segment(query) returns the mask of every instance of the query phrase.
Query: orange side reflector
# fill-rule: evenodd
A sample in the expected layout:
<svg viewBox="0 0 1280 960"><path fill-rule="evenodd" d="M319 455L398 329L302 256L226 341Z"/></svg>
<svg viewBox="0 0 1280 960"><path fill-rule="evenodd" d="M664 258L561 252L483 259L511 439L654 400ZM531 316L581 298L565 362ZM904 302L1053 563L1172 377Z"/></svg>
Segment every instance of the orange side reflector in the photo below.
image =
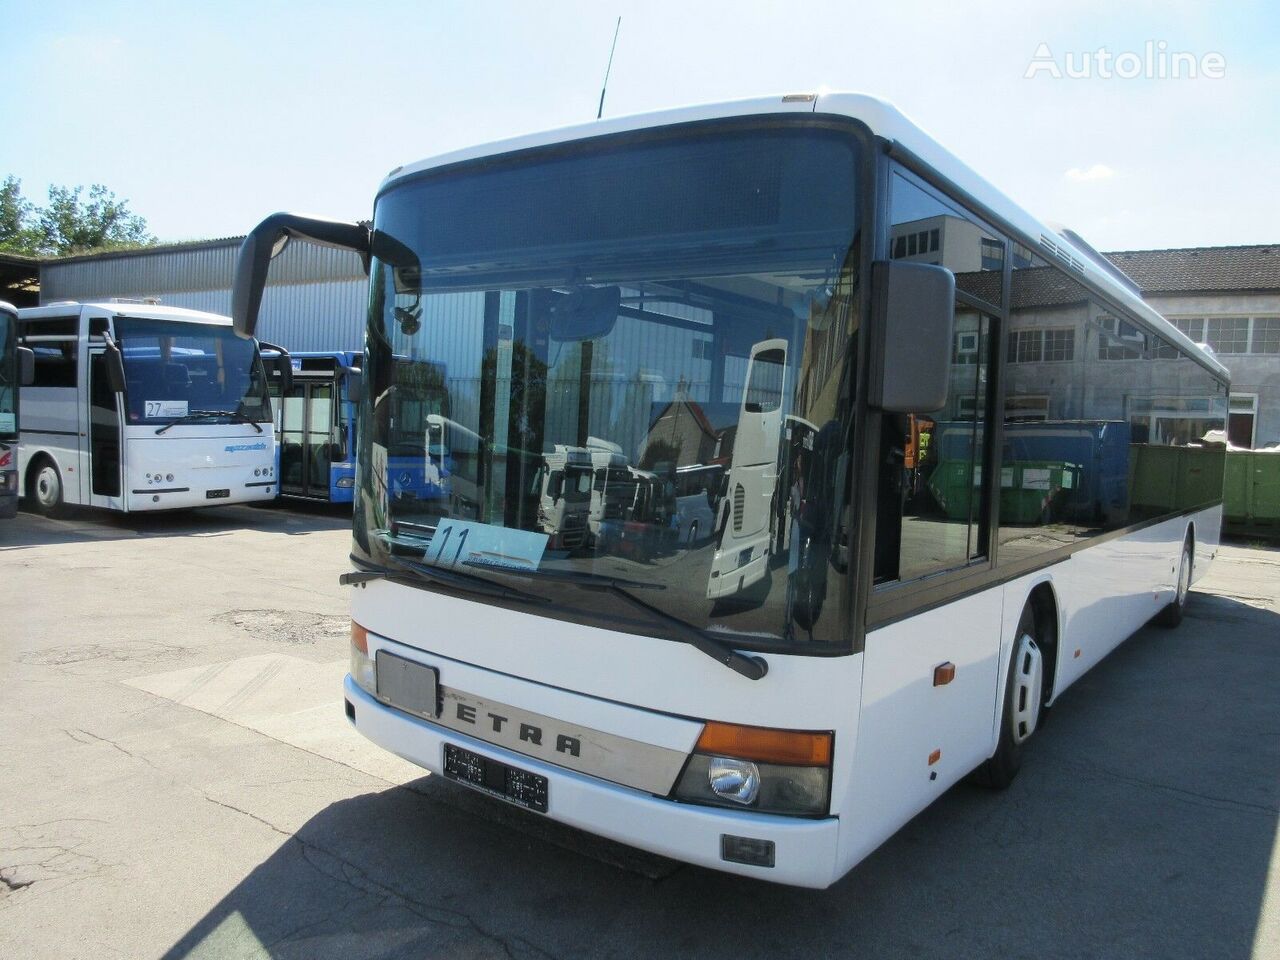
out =
<svg viewBox="0 0 1280 960"><path fill-rule="evenodd" d="M935 667L933 675L933 683L934 687L949 684L955 678L956 668L954 663L948 661Z"/></svg>
<svg viewBox="0 0 1280 960"><path fill-rule="evenodd" d="M932 765L938 762L941 756L941 749L935 749L930 754L928 760L928 765Z"/></svg>
<svg viewBox="0 0 1280 960"><path fill-rule="evenodd" d="M754 727L714 722L707 722L695 748L699 752L755 761L795 765L825 766L831 764L833 734L829 732L795 731Z"/></svg>
<svg viewBox="0 0 1280 960"><path fill-rule="evenodd" d="M358 650L366 655L368 654L368 630L353 620L351 623L351 644Z"/></svg>

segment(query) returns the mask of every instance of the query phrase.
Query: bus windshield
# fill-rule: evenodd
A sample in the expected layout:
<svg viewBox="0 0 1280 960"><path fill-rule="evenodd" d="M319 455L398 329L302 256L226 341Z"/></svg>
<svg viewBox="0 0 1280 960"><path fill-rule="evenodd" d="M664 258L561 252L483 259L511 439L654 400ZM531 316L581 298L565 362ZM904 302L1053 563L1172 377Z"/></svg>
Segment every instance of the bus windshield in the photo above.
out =
<svg viewBox="0 0 1280 960"><path fill-rule="evenodd" d="M266 378L255 342L237 337L231 327L179 321L117 316L114 329L122 353L127 385L125 404L128 423L163 423L204 412L214 419L220 416L245 418L258 423L272 420Z"/></svg>
<svg viewBox="0 0 1280 960"><path fill-rule="evenodd" d="M356 552L377 563L408 555L418 563L441 563L446 525L456 545L467 532L467 554L450 549L448 561L501 581L512 564L551 576L535 588L557 602L536 611L659 638L671 628L600 592L574 588L569 572L644 582L646 603L745 648L834 653L849 641L845 595L849 410L859 320L857 142L849 129L825 122L771 118L767 123L703 126L697 133L592 141L565 151L409 179L388 189L377 203L356 526ZM797 421L814 425L802 444L790 435Z"/></svg>
<svg viewBox="0 0 1280 960"><path fill-rule="evenodd" d="M18 391L18 376L16 360L16 324L12 315L0 310L0 435L14 435L17 429L16 418Z"/></svg>

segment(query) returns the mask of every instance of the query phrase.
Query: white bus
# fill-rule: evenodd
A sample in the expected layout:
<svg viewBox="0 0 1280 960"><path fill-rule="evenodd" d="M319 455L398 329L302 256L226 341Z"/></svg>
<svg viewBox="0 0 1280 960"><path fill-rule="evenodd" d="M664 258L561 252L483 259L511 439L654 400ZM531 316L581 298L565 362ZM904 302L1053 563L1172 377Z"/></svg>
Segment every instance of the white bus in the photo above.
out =
<svg viewBox="0 0 1280 960"><path fill-rule="evenodd" d="M752 345L732 449L732 458L717 528L719 537L707 584L708 599L735 595L761 581L768 572L774 508L780 464L787 343L786 339L772 339Z"/></svg>
<svg viewBox="0 0 1280 960"><path fill-rule="evenodd" d="M960 779L973 774L999 788L1015 775L1043 711L1125 638L1154 617L1173 625L1218 546L1224 454L1197 434L1146 428L1153 404L1222 426L1227 408L1227 371L1143 302L1130 284L1076 237L1044 227L881 100L824 92L595 122L399 167L379 189L371 228L279 214L260 225L243 244L234 299L237 330L251 337L268 260L289 236L351 247L371 255L371 314L365 372L376 398L413 364L447 359L456 382L474 385L464 423L491 442L548 452L570 432L614 442L640 470L654 464L735 463L734 442L786 456L785 549L770 549L748 602L707 598L714 551L684 542L647 563L594 552L550 553L533 508L495 471L476 518L439 517L431 537L405 535L377 474L378 426L362 448L353 541L351 670L345 685L346 716L368 739L441 775L588 831L695 864L789 884L826 887ZM1040 444L1030 453L1004 442L1005 418L1020 396L1039 396L1050 420L1129 423L1124 510L1060 510L1065 484L1090 486L1094 458ZM777 437L732 436L750 403L747 368L768 341L782 341L776 415L755 425ZM948 424L946 451L924 442L923 419ZM1140 333L1119 348L1104 337L1117 317ZM661 413L679 399L703 411L678 423Z"/></svg>
<svg viewBox="0 0 1280 960"><path fill-rule="evenodd" d="M65 504L99 507L125 512L161 510L271 500L277 495L276 442L263 364L256 343L236 337L227 317L143 303L62 303L19 310L19 340L34 352L34 379L23 387L19 474L27 501L40 513L54 514ZM281 353L281 369L288 370L288 353Z"/></svg>
<svg viewBox="0 0 1280 960"><path fill-rule="evenodd" d="M16 517L18 500L19 386L29 382L34 373L33 358L30 349L17 346L17 310L10 304L0 300L0 520Z"/></svg>

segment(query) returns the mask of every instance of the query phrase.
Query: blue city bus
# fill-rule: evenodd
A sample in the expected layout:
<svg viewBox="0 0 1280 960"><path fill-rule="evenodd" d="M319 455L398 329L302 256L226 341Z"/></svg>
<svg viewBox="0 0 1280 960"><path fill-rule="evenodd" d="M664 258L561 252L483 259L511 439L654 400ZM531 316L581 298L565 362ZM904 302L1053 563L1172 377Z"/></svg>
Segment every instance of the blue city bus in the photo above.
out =
<svg viewBox="0 0 1280 960"><path fill-rule="evenodd" d="M270 386L274 398L279 457L278 472L280 495L287 497L350 503L354 496L356 427L355 408L360 396L362 355L358 352L335 351L331 352L291 352L292 383L281 398L279 377L273 377Z"/></svg>

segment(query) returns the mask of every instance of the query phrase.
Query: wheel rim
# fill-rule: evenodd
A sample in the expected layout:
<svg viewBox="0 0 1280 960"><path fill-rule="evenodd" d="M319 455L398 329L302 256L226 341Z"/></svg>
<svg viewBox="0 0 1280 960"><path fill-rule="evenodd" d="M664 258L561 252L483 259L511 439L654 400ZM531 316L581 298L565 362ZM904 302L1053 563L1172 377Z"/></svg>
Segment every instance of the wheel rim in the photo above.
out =
<svg viewBox="0 0 1280 960"><path fill-rule="evenodd" d="M60 492L59 478L56 469L46 464L39 470L36 480L36 497L42 507L51 508L57 505Z"/></svg>
<svg viewBox="0 0 1280 960"><path fill-rule="evenodd" d="M1190 551L1184 546L1180 565L1177 592L1177 603L1179 607L1185 606L1189 589L1192 565Z"/></svg>
<svg viewBox="0 0 1280 960"><path fill-rule="evenodd" d="M1010 721L1013 743L1020 744L1033 734L1036 728L1041 707L1043 683L1043 657L1034 637L1029 633L1023 633L1018 640L1014 655L1014 668L1012 681Z"/></svg>

